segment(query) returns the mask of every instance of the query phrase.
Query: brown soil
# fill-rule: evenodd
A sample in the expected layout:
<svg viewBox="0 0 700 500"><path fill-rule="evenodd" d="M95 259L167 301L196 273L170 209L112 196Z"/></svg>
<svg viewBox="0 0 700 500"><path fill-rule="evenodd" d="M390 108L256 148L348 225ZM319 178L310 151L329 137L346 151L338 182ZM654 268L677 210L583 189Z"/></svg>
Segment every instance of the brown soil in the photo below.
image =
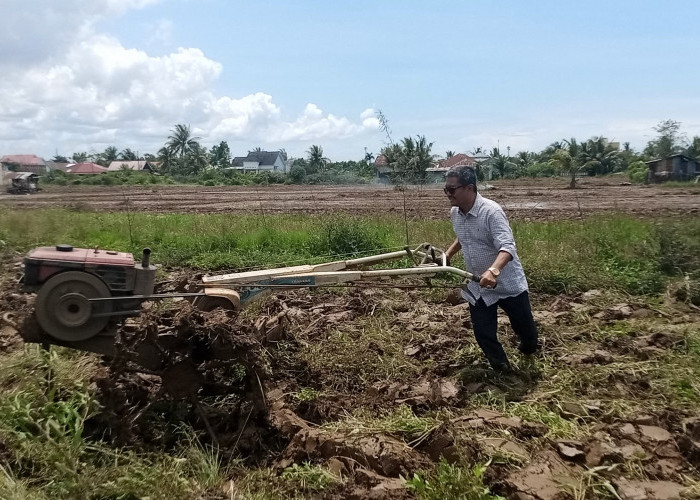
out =
<svg viewBox="0 0 700 500"><path fill-rule="evenodd" d="M187 350L201 352L202 346L236 350L221 357L232 361L200 370L210 380L193 391L177 391L188 384L177 378L169 389L167 370L155 375L129 371L123 362L114 361L96 380L104 409L90 424L101 438L110 436L121 444L167 450L178 442L174 423L185 421L195 428L203 442L216 442L223 456L243 456L251 466L270 466L281 472L290 465L310 462L326 466L347 481L326 491L327 498L409 498L401 480L438 462L481 461L500 456L486 472L491 489L509 498L542 499L572 498L586 481L607 481L621 498L677 498L691 482L700 479L700 419L680 407L610 419L606 404L619 398L644 398L653 388L643 374L612 371L608 382L586 388L583 396L569 400L550 400L563 418L585 425L586 433L573 440L552 438L547 425L490 409L475 408L471 401L475 395L491 392L513 400L547 401L549 396L538 391L538 374L524 371L514 384L482 377L475 371L455 364L451 354L461 346L474 344L463 328L469 326L467 309L461 304L427 302L419 291L409 291L409 301L397 301L391 290L352 289L344 293L298 291L281 294L266 301L255 319L218 310L204 314L183 300L164 310L151 311L125 323L119 331L128 339L148 337L148 332L165 331L183 339L199 339L169 353L176 367ZM323 342L331 331L343 330L353 335L363 318L380 313L393 314L392 329L414 333L415 340L405 344L404 355L422 365L421 372L395 380L370 375L358 380L352 371L312 364L304 354L311 342ZM550 335L545 338L546 356L560 367L607 366L624 356L641 360L681 347L683 339L674 333L670 319L668 330L599 340L584 336ZM619 320L656 314L641 303L603 304L595 292L579 296L534 296L535 314L544 332L565 328L583 310L600 326ZM371 431L351 432L326 428L361 408L378 416L405 405L418 415L437 410L448 411L440 424L416 438ZM2 301L3 311L16 305L25 315L32 296L11 295L6 284ZM6 349L19 347L16 332L6 323L1 337ZM301 401L291 396L304 386L319 390L317 397ZM249 384L245 376L235 375L234 365L259 374L258 383ZM683 322L698 323L700 316L694 309L684 311ZM383 345L369 343L367 352L382 355ZM254 412L254 406L262 404L266 411Z"/></svg>
<svg viewBox="0 0 700 500"><path fill-rule="evenodd" d="M79 210L122 211L127 210L158 213L292 213L315 214L334 212L343 212L355 214L403 214L404 201L411 216L443 219L449 206L440 185L429 185L418 188L410 187L404 192L389 186L370 185L364 186L297 186L271 185L216 187L188 186L111 187L103 186L78 186L68 187L50 186L40 193L27 196L0 194L0 204L10 207L22 208L62 207ZM520 179L516 181L495 181L485 195L501 203L511 219L532 219L539 220L572 218L613 211L637 215L667 215L697 213L700 209L700 188L669 188L662 185L631 185L614 177L586 178L579 181L577 190L568 190L566 179Z"/></svg>
<svg viewBox="0 0 700 500"><path fill-rule="evenodd" d="M448 296L436 299L421 292L384 289L350 289L342 293L297 291L271 296L251 313L238 316L220 311L198 312L183 300L164 310L153 310L122 325L120 334L127 351L151 332L169 333L180 342L170 348L171 368L148 374L135 372L125 357L107 364L96 381L105 410L90 423L99 437L111 436L118 443L166 450L177 444L177 423L188 421L203 442L217 442L223 456L246 457L248 465L283 468L307 462L323 465L348 480L319 495L331 498L409 498L401 478L429 469L440 461L478 463L492 460L485 480L492 490L509 498L530 499L583 498L582 489L588 487L587 499L611 487L623 499L679 498L684 489L700 480L700 420L684 406L645 409L641 402L633 413L613 412L615 401L643 402L657 387L642 370L614 369L619 359L642 363L685 348L677 326L700 323L700 311L680 304L669 304L671 314L633 301L608 301L596 290L576 296L533 296L533 307L543 335L545 360L551 367L584 371L609 366L605 380L578 389L576 396L562 397L542 390L539 372L523 370L516 380L494 380L470 364L482 359L470 333L469 312L463 303ZM126 210L125 193L132 211L258 213L262 209L269 213L321 213L339 211L358 213L401 213L404 193L385 187L327 187L271 186L218 188L188 187L50 189L35 196L0 196L0 203L15 207L57 207L115 211ZM513 219L573 218L611 210L641 215L698 213L700 190L614 184L608 180L585 179L578 190L564 190L565 180L500 183L486 195L502 203ZM21 256L4 264L0 276L0 353L22 348L16 325L31 311L33 296L17 293ZM417 435L335 427L359 409L378 418L404 406L419 416L441 411L440 424ZM476 406L474 399L489 393L514 401L536 402L586 431L572 440L554 438L547 424ZM416 215L443 219L448 205L439 187L407 192ZM653 318L655 327L600 339L595 333L607 324ZM401 341L400 352L386 352L395 346L367 336L373 318L391 318L384 326ZM156 291L192 291L196 284L191 273L172 273ZM403 362L396 377L356 366L385 356ZM353 341L352 351L367 359L344 358L330 338L339 331ZM345 365L330 366L314 361L310 354L320 345ZM225 355L200 358L195 368L178 365L192 354L224 350ZM317 392L312 398L293 397L306 387ZM572 327L582 315L590 319L589 327Z"/></svg>

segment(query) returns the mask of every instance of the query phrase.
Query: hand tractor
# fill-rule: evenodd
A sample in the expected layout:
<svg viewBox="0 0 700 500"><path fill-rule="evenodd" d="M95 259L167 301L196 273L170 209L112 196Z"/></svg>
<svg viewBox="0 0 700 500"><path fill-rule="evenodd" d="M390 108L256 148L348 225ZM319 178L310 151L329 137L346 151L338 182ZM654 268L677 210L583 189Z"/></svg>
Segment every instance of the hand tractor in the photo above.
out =
<svg viewBox="0 0 700 500"><path fill-rule="evenodd" d="M184 298L204 312L220 307L229 310L239 310L255 299L274 290L331 286L362 286L367 285L396 287L401 285L376 281L399 277L430 278L441 273L456 275L466 282L470 280L479 281L480 277L448 265L446 257L442 251L426 243L415 248L352 259L317 264L259 270L203 277L200 292L154 294L156 266L150 264L150 249L144 249L140 263L136 262L132 254L99 249L77 248L67 245L34 248L25 256L24 290L37 293L33 317L20 328L25 341L64 346L114 357L118 351L120 325L125 317L141 315L145 304L168 298ZM172 358L185 359L202 350L173 328L165 332L149 332L145 341L129 346L133 362L156 373L173 364ZM218 361L240 358L240 354L232 353L230 341L226 348L206 347ZM369 267L408 256L413 267L373 269Z"/></svg>

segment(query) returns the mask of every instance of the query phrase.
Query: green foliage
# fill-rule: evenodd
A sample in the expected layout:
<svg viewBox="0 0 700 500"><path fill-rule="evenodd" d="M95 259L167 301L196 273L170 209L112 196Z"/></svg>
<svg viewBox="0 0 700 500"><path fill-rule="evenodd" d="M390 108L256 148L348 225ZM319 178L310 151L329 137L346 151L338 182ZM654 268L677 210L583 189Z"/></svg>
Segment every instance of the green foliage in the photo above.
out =
<svg viewBox="0 0 700 500"><path fill-rule="evenodd" d="M419 184L425 182L426 176L426 170L430 167L435 155L431 153L433 142L427 142L426 137L418 135L415 139L408 137L404 138L400 144L392 144L382 149L381 154L385 156L388 164L393 169L392 181L398 184L410 183Z"/></svg>
<svg viewBox="0 0 700 500"><path fill-rule="evenodd" d="M317 466L305 461L302 465L294 464L290 467L285 468L282 474L283 479L291 482L304 491L311 492L317 492L322 491L335 484L341 482L340 478L331 473L328 469Z"/></svg>
<svg viewBox="0 0 700 500"><path fill-rule="evenodd" d="M318 255L328 254L335 255L351 255L386 247L386 236L364 220L340 217L324 224L311 242L311 252Z"/></svg>
<svg viewBox="0 0 700 500"><path fill-rule="evenodd" d="M649 167L642 161L635 161L628 166L627 170L629 177L630 181L636 183L646 183L648 178Z"/></svg>
<svg viewBox="0 0 700 500"><path fill-rule="evenodd" d="M294 183L301 183L307 175L306 169L302 165L294 164L290 169L289 174L290 180Z"/></svg>
<svg viewBox="0 0 700 500"><path fill-rule="evenodd" d="M660 245L659 256L659 266L661 271L670 276L696 275L700 276L700 221L696 216L682 222L678 221L666 221L658 222L655 226L656 237Z"/></svg>
<svg viewBox="0 0 700 500"><path fill-rule="evenodd" d="M423 475L415 473L412 478L405 480L407 489L422 500L462 500L467 499L472 500L503 499L505 498L491 493L489 488L484 483L485 465L475 465L471 467L450 464L442 460L435 471Z"/></svg>
<svg viewBox="0 0 700 500"><path fill-rule="evenodd" d="M633 294L655 293L662 287L662 275L659 268L660 249L658 241L651 223L620 216L608 218L602 217L588 219L582 223L563 221L552 223L513 224L514 234L519 247L518 251L533 289L550 293L583 291L593 288L606 288L621 289Z"/></svg>

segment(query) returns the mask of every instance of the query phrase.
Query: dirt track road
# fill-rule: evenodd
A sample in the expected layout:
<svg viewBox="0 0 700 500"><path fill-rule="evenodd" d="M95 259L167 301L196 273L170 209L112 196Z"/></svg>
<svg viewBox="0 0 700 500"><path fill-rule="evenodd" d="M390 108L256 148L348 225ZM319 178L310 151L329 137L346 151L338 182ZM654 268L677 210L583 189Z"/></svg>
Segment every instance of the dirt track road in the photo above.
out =
<svg viewBox="0 0 700 500"><path fill-rule="evenodd" d="M425 186L419 189L412 187L403 192L390 186L294 186L270 185L266 186L232 186L214 187L192 186L140 186L118 187L86 186L65 187L51 186L39 194L21 196L0 194L0 207L17 208L38 208L59 207L103 211L148 211L156 213L299 213L315 214L336 212L358 214L402 214L405 199L407 210L412 217L431 218L444 218L449 207L440 185ZM497 201L505 208L511 219L531 219L540 220L572 218L613 211L643 216L698 214L700 210L700 186L684 188L677 187L628 185L610 178L602 179L591 178L579 181L580 189L572 190L566 189L568 181L563 179L528 179L494 182L492 190L482 191L484 195Z"/></svg>

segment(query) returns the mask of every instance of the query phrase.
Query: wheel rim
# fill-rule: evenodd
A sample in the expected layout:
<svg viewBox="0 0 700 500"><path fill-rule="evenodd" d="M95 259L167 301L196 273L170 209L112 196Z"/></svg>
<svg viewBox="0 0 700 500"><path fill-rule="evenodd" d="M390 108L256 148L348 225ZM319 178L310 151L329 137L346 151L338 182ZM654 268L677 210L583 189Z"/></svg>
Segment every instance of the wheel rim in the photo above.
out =
<svg viewBox="0 0 700 500"><path fill-rule="evenodd" d="M76 271L67 271L54 276L45 282L37 295L36 308L36 317L41 327L46 333L59 340L71 342L86 340L98 334L108 323L110 317L94 317L94 314L110 312L112 305L108 302L91 302L87 299L109 297L110 293L106 284L99 278L89 273Z"/></svg>

